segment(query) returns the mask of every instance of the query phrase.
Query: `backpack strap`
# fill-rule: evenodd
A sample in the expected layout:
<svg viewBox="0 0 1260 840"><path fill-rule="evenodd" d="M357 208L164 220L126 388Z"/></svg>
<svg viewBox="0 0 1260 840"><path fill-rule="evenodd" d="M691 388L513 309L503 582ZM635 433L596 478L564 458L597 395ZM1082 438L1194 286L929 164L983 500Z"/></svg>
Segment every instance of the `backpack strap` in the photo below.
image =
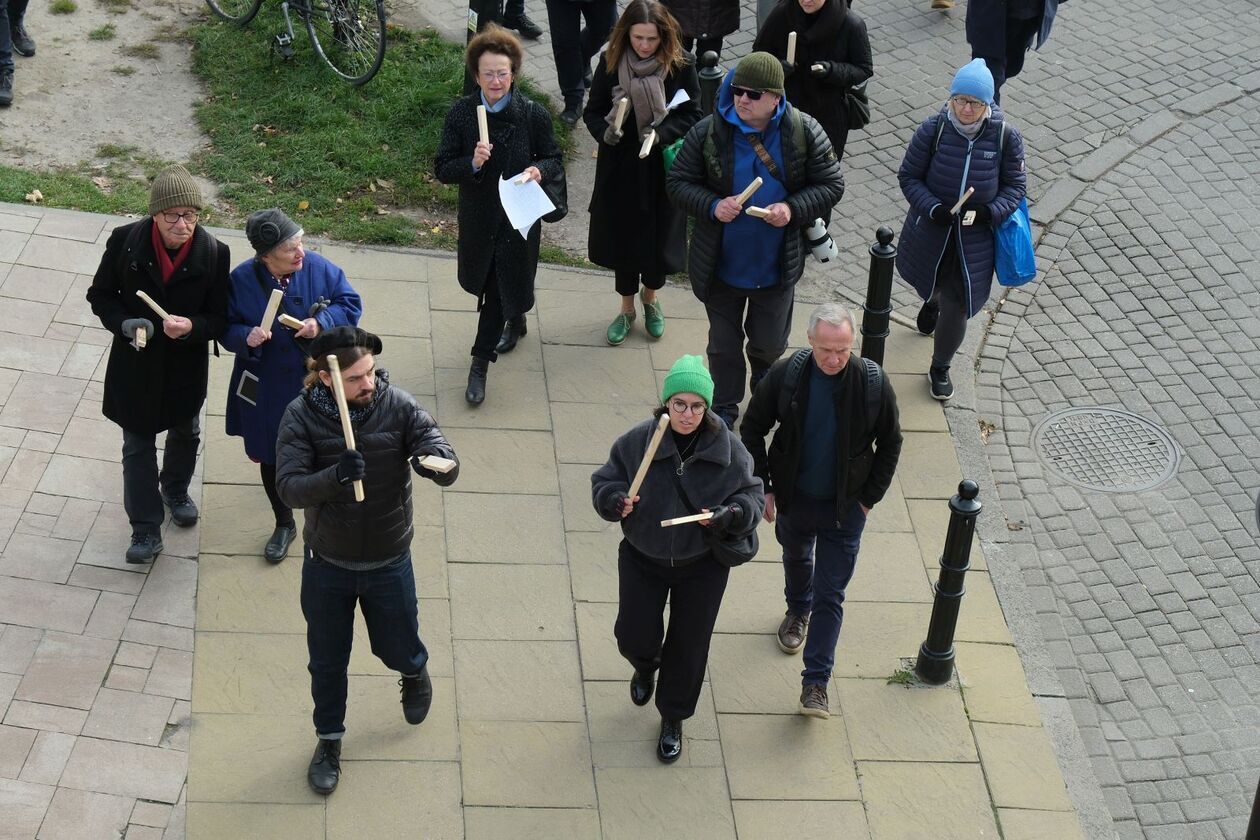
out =
<svg viewBox="0 0 1260 840"><path fill-rule="evenodd" d="M866 416L866 432L870 434L870 440L863 446L863 450L873 442L875 436L874 431L882 406L882 396L884 377L881 367L871 359L864 357L859 357L863 363L864 373L864 384Z"/></svg>
<svg viewBox="0 0 1260 840"><path fill-rule="evenodd" d="M812 351L807 348L796 351L789 359L781 385L779 396L778 415L780 422L788 416L791 400L804 369L809 360Z"/></svg>

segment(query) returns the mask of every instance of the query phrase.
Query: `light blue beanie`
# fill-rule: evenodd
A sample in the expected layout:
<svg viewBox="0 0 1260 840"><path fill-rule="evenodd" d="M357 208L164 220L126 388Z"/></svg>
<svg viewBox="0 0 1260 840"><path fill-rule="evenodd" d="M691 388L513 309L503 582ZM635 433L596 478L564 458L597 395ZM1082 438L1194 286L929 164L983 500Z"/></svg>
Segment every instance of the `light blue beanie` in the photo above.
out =
<svg viewBox="0 0 1260 840"><path fill-rule="evenodd" d="M994 83L992 75L985 62L982 58L976 58L960 69L955 76L951 85L950 94L968 96L972 97L986 104L992 104L994 93Z"/></svg>

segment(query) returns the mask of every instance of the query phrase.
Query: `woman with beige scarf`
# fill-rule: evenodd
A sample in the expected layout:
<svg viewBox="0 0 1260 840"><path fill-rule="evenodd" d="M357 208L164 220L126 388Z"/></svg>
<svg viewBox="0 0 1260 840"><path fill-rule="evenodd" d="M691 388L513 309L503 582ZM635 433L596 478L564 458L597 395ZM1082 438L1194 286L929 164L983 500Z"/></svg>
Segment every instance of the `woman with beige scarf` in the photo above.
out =
<svg viewBox="0 0 1260 840"><path fill-rule="evenodd" d="M664 333L664 315L657 293L668 275L684 270L686 250L686 217L666 197L663 149L682 137L701 118L698 78L693 64L681 47L678 25L664 6L650 0L632 0L612 31L604 58L597 68L583 116L586 125L600 146L591 203L588 248L590 261L614 271L617 292L621 297L621 309L606 331L609 345L624 343L636 318L635 295L641 298L647 335L657 339ZM624 110L618 106L622 98L628 102ZM639 157L645 145L649 148L645 157Z"/></svg>

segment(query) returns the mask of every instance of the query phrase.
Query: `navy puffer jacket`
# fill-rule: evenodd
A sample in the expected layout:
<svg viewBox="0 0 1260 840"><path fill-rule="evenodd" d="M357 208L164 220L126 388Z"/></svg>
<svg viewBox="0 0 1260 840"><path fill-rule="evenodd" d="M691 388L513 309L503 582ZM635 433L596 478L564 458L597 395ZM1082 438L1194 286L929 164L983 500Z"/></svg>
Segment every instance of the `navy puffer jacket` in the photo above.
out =
<svg viewBox="0 0 1260 840"><path fill-rule="evenodd" d="M1024 149L1021 135L1014 126L1008 124L1004 152L999 155L1000 133L1003 116L997 107L976 139L969 142L949 121L945 110L923 122L912 138L898 173L901 188L910 205L898 245L896 264L900 276L926 300L932 295L948 236L954 236L967 282L969 318L979 313L990 293L994 271L994 230L1017 209L1026 192ZM969 186L976 190L962 210L985 204L991 213L991 224L939 226L928 217L934 205L953 206ZM944 121L938 148L936 138L940 121Z"/></svg>

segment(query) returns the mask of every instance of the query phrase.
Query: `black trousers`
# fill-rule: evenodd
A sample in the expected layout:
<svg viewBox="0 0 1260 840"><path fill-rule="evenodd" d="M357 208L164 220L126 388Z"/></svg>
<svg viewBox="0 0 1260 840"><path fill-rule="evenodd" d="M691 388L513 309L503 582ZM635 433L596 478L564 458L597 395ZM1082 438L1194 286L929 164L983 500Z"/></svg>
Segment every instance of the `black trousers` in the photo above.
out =
<svg viewBox="0 0 1260 840"><path fill-rule="evenodd" d="M710 371L715 385L713 404L714 412L735 414L744 396L746 367L744 356L745 336L747 340L747 358L753 377L758 379L784 353L790 334L794 301L794 287L778 286L756 290L737 289L715 279L711 284L705 305L709 322L709 336L707 350Z"/></svg>
<svg viewBox="0 0 1260 840"><path fill-rule="evenodd" d="M562 93L565 107L582 104L585 92L584 77L591 68L590 62L604 44L615 21L617 11L615 0L589 0L583 3L572 0L545 0L558 83Z"/></svg>
<svg viewBox="0 0 1260 840"><path fill-rule="evenodd" d="M720 55L722 46L722 37L702 37L694 39L690 37L681 38L683 49L689 52L693 51L694 44L694 54L697 59L701 58L706 51L714 51Z"/></svg>
<svg viewBox="0 0 1260 840"><path fill-rule="evenodd" d="M969 316L965 288L967 281L963 273L956 242L957 230L951 228L945 249L939 265L932 299L939 308L938 322L933 336L934 342L931 366L947 368L951 366L952 359L964 340Z"/></svg>
<svg viewBox="0 0 1260 840"><path fill-rule="evenodd" d="M1020 19L1007 17L1005 25L1005 56L982 54L973 47L972 58L983 58L993 77L994 83L994 103L1000 105L1000 90L1006 80L1015 76L1022 70L1029 44L1040 28L1041 18Z"/></svg>
<svg viewBox="0 0 1260 840"><path fill-rule="evenodd" d="M614 271L615 279L615 287L618 294L623 296L632 296L639 293L640 284L646 289L659 290L665 285L665 274L657 275L641 274L635 271L618 269Z"/></svg>
<svg viewBox="0 0 1260 840"><path fill-rule="evenodd" d="M505 322L501 298L498 287L496 262L492 260L480 304L477 330L471 352L472 357L493 362L497 360L496 346L501 336Z"/></svg>
<svg viewBox="0 0 1260 840"><path fill-rule="evenodd" d="M195 416L167 430L161 469L159 473L156 450L156 435L137 433L124 429L122 457L124 492L124 505L134 534L159 534L165 517L162 496L179 497L186 493L193 475L200 438L199 418Z"/></svg>
<svg viewBox="0 0 1260 840"><path fill-rule="evenodd" d="M664 566L642 555L623 540L619 547L619 607L614 632L620 652L636 670L647 672L660 671L655 695L657 708L663 718L682 720L693 716L704 678L711 638L730 570L708 556L682 567ZM665 629L663 616L667 597L670 605L669 626Z"/></svg>
<svg viewBox="0 0 1260 840"><path fill-rule="evenodd" d="M295 524L292 509L285 505L278 495L276 484L276 464L260 463L260 472L262 483L272 509L277 527L287 526L292 528Z"/></svg>

